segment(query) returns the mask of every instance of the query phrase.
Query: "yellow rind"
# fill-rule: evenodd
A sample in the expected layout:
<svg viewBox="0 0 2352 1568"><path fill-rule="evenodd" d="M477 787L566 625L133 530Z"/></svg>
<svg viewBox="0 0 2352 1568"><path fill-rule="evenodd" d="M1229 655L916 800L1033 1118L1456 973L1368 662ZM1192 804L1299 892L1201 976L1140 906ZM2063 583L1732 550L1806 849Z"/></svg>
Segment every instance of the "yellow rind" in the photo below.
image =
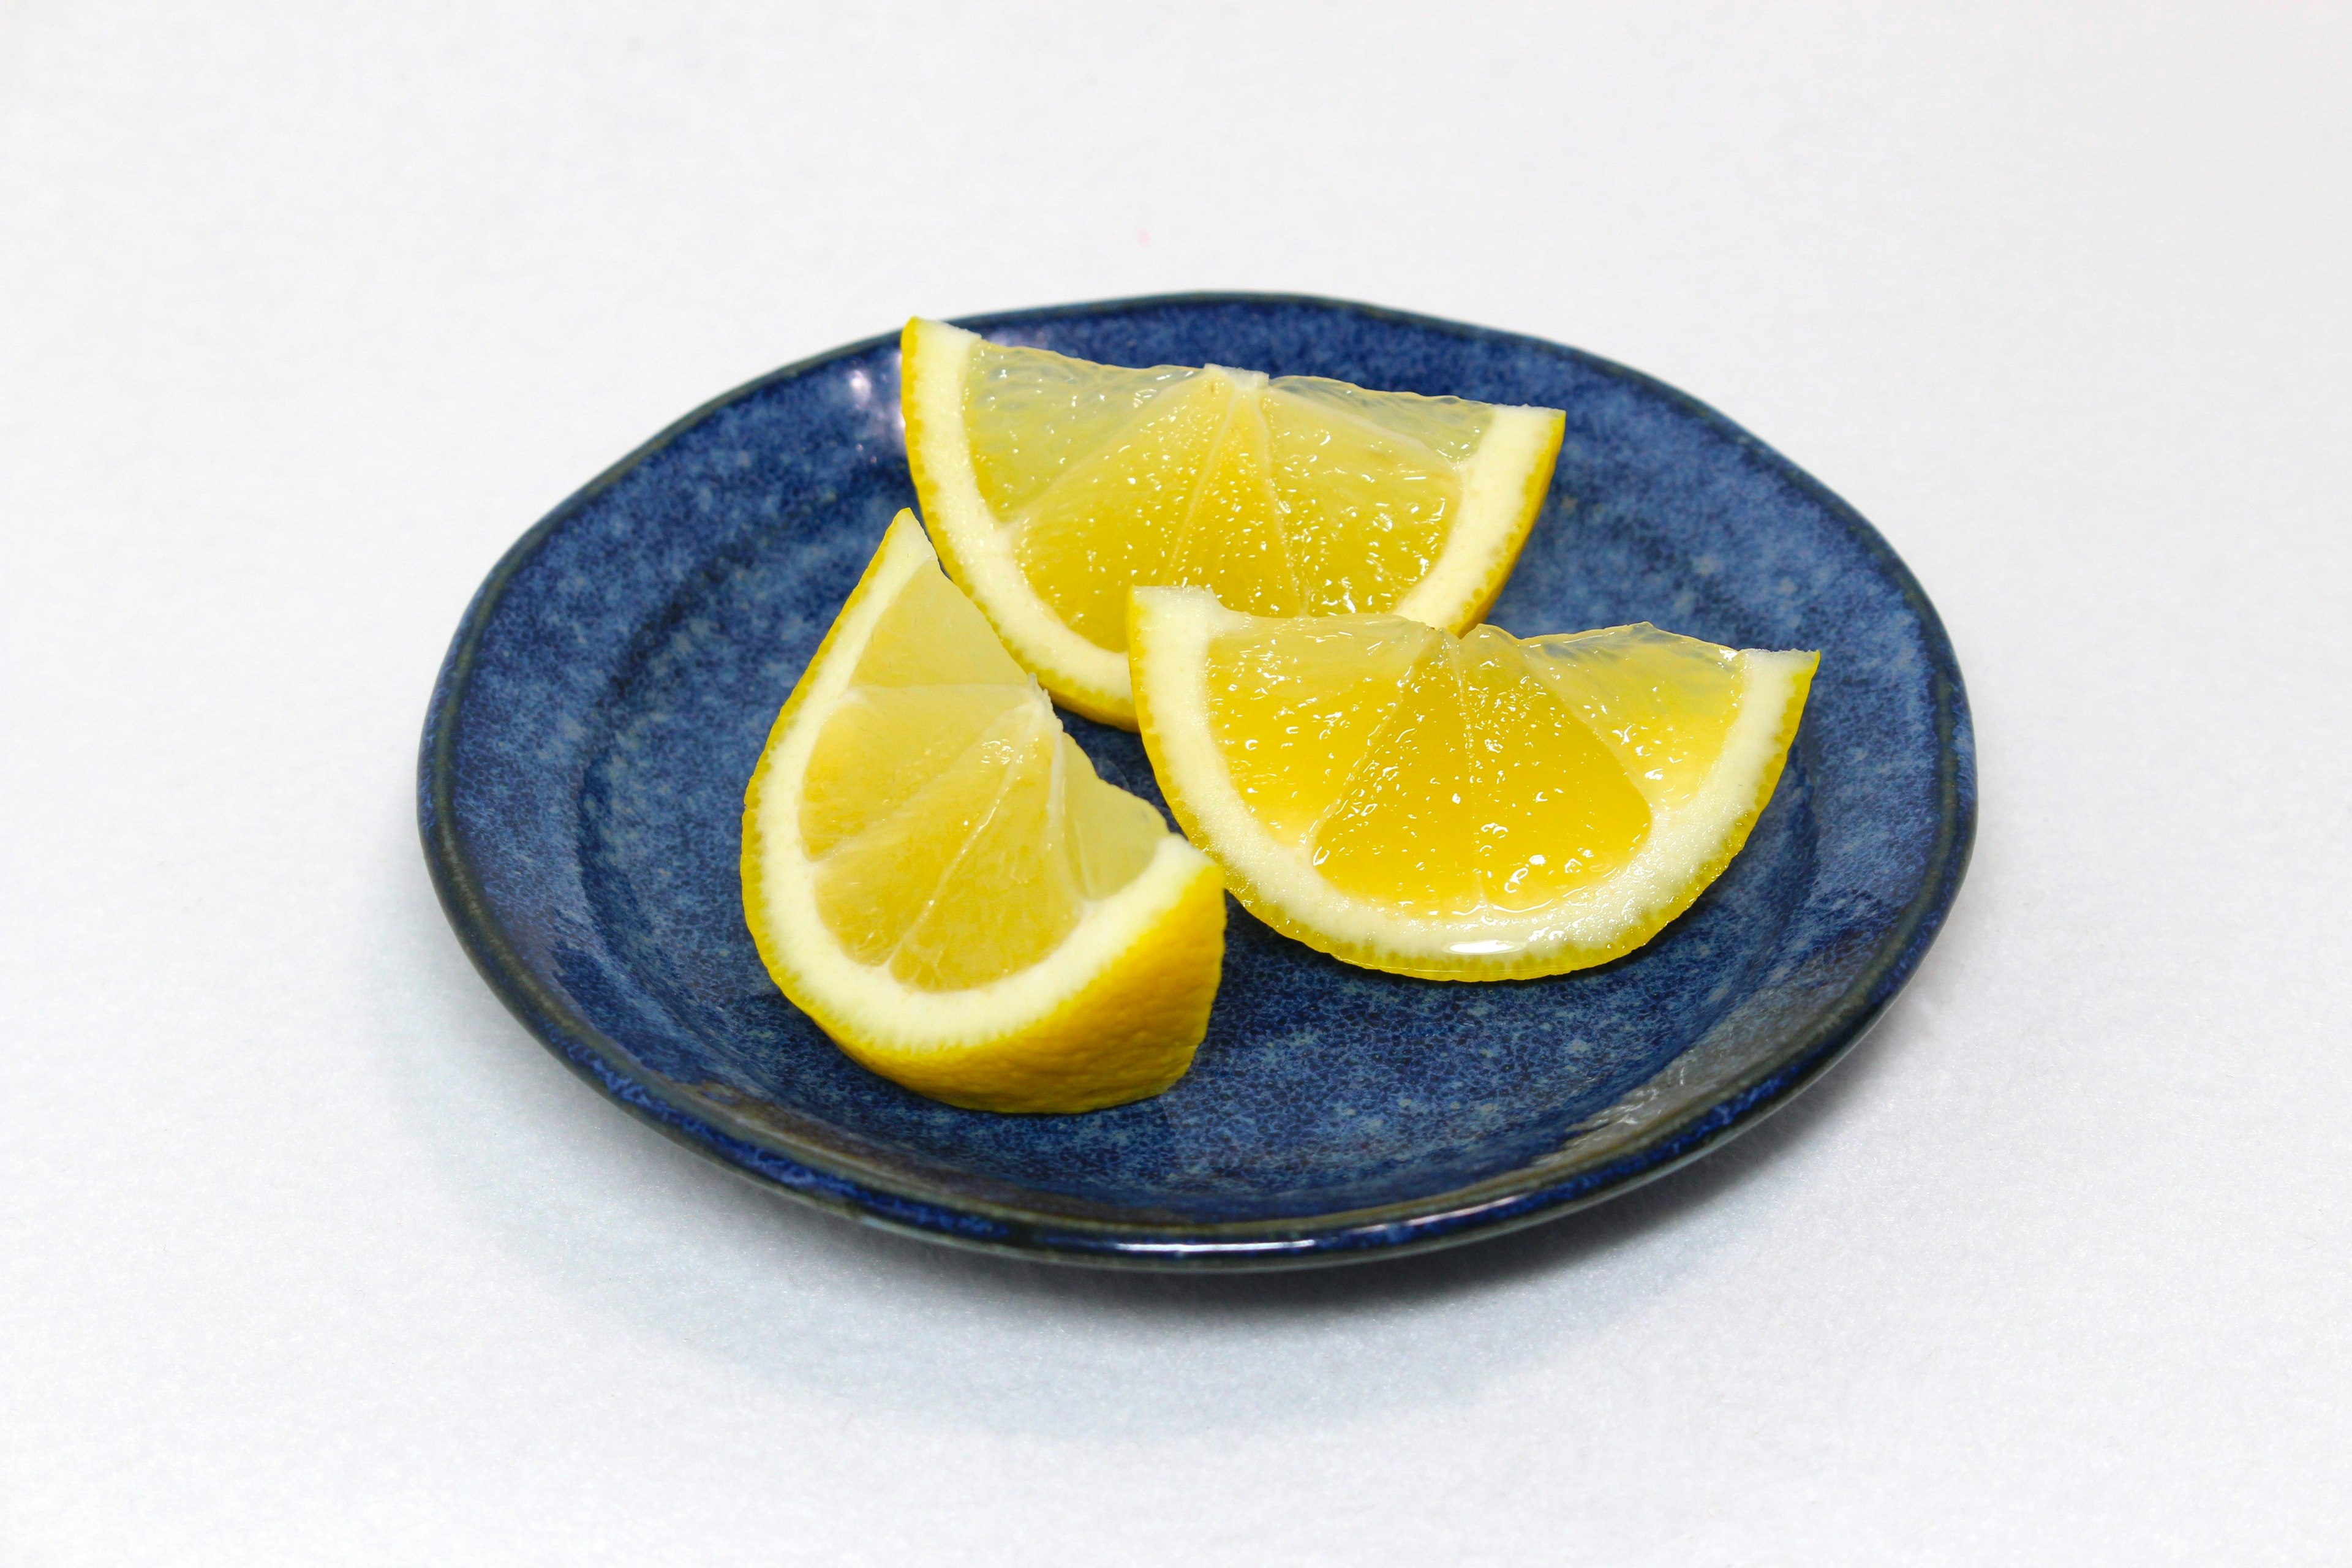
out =
<svg viewBox="0 0 2352 1568"><path fill-rule="evenodd" d="M1093 647L1059 622L1023 579L1009 556L990 557L971 533L974 512L985 517L959 419L935 421L934 415L950 406L961 412L964 355L970 352L973 334L919 317L910 319L901 332L901 409L909 468L937 558L952 582L981 609L1012 656L1065 706L1094 721L1132 731L1136 721L1125 689L1125 659ZM1087 672L1089 665L1118 677L1113 684ZM927 351L926 343L937 341L943 346Z"/></svg>
<svg viewBox="0 0 2352 1568"><path fill-rule="evenodd" d="M1465 607L1445 628L1456 636L1464 635L1482 623L1510 578L1549 489L1564 433L1565 416L1560 411L1544 410L1550 417L1549 440L1539 463L1529 471L1522 491L1517 524L1501 539L1504 546L1496 552L1486 583L1475 602Z"/></svg>
<svg viewBox="0 0 2352 1568"><path fill-rule="evenodd" d="M794 820L801 777L778 766L779 758L805 757L801 727L820 727L830 708L812 711L812 699L859 658L885 602L868 604L885 584L894 598L915 553L932 554L910 510L900 512L779 714L746 791L740 866L746 921L763 964L785 995L860 1065L918 1092L971 1110L1077 1113L1160 1093L1187 1071L1204 1033L1221 974L1225 905L1215 865L1174 834L1163 838L1147 868L1101 904L1096 916L1119 940L1107 946L1083 923L1061 949L1012 976L970 992L923 993L905 988L883 969L854 965L839 949L818 952L805 917L795 939L771 920L770 840L761 817L772 804ZM784 846L792 866L806 865L795 844Z"/></svg>
<svg viewBox="0 0 2352 1568"><path fill-rule="evenodd" d="M1600 941L1559 942L1514 953L1463 955L1339 935L1272 892L1213 831L1195 799L1198 775L1177 758L1165 715L1158 710L1165 692L1145 672L1155 662L1154 616L1145 612L1146 602L1167 595L1165 591L1129 593L1129 637L1140 734L1164 797L1188 838L1206 851L1224 870L1227 889L1255 918L1292 939L1358 966L1429 980L1477 981L1538 978L1588 969L1622 957L1645 944L1690 907L1744 847L1784 771L1820 658L1815 653L1773 656L1786 671L1787 687L1769 749L1741 810L1721 830L1709 851L1664 899L1650 900Z"/></svg>
<svg viewBox="0 0 2352 1568"><path fill-rule="evenodd" d="M900 1048L835 1034L836 1044L863 1066L919 1093L963 1108L993 1111L1072 1113L1118 1105L1160 1093L1186 1074L1205 1032L1220 974L1225 913L1223 880L1213 864L1204 861L1183 885L1178 901L1156 924L1153 940L1129 963L1109 966L1060 1008L1014 1037L929 1051ZM826 1018L794 995L793 999L831 1033Z"/></svg>
<svg viewBox="0 0 2352 1568"><path fill-rule="evenodd" d="M961 445L961 423L944 432L936 429L932 405L951 389L960 408L962 355L970 349L950 340L951 365L946 353L925 352L925 341L940 335L943 324L911 317L901 331L901 414L909 470L937 557L950 580L981 609L1013 657L1066 705L1097 721L1118 723L1115 704L1108 706L1081 676L1033 646L1036 639L1006 620L1000 604L1006 596L981 579L971 542L950 518L978 503L967 447ZM951 484L959 494L971 489L973 500L963 504L946 501ZM954 387L933 384L947 382L951 370ZM945 331L967 338L959 328Z"/></svg>
<svg viewBox="0 0 2352 1568"><path fill-rule="evenodd" d="M946 574L984 614L1012 656L1063 705L1097 721L1134 731L1139 723L1125 658L1088 645L1059 619L1021 576L1010 556L991 552L986 508L980 499L960 418L963 359L975 337L962 329L913 317L901 332L901 406L908 465L930 538ZM1491 405L1499 426L1510 425L1537 453L1518 488L1517 505L1482 527L1465 517L1423 583L1394 611L1459 635L1477 626L1507 581L1548 493L1564 430L1564 415L1558 410ZM1467 578L1442 595L1423 590Z"/></svg>
<svg viewBox="0 0 2352 1568"><path fill-rule="evenodd" d="M1515 426L1517 437L1538 447L1537 458L1527 470L1508 526L1485 531L1488 555L1471 589L1448 595L1449 603L1431 604L1431 593L1446 577L1460 574L1459 553L1474 547L1471 531L1458 530L1427 579L1391 612L1423 621L1460 637L1478 626L1507 584L1549 489L1564 434L1565 414L1559 410L1495 405L1496 426ZM1477 458L1488 458L1483 447Z"/></svg>

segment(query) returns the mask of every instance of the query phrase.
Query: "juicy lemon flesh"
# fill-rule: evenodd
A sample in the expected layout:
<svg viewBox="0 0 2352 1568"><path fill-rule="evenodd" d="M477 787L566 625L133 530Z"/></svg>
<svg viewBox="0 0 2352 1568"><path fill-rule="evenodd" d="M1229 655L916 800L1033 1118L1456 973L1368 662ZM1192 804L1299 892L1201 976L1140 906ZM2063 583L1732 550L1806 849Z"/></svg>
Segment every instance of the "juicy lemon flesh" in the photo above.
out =
<svg viewBox="0 0 2352 1568"><path fill-rule="evenodd" d="M1663 808L1687 805L1706 784L1724 750L1738 705L1740 657L1735 650L1642 624L1600 631L1536 637L1519 645L1534 671L1615 757L1627 777L1648 801Z"/></svg>
<svg viewBox="0 0 2352 1568"><path fill-rule="evenodd" d="M1228 773L1276 840L1300 849L1333 887L1412 915L1443 919L1489 910L1531 910L1618 868L1636 852L1650 827L1650 807L1613 752L1547 676L1553 672L1493 626L1461 639L1391 616L1285 621L1231 632L1210 643L1207 669L1211 720Z"/></svg>
<svg viewBox="0 0 2352 1568"><path fill-rule="evenodd" d="M1103 650L1124 650L1127 590L1135 584L1207 587L1229 606L1264 616L1344 614L1392 608L1425 577L1444 549L1463 500L1461 465L1475 450L1494 415L1485 404L1365 390L1318 378L1265 376L1221 367L1126 369L981 342L965 364L963 422L978 487L1031 588L1069 628Z"/></svg>
<svg viewBox="0 0 2352 1568"><path fill-rule="evenodd" d="M805 773L799 827L824 922L852 957L919 990L952 991L985 984L1033 963L1062 943L1090 904L1110 897L1144 869L1167 829L1149 804L1101 782L1027 676L1006 654L981 614L930 564L913 576L877 624L842 701L821 729Z"/></svg>
<svg viewBox="0 0 2352 1568"><path fill-rule="evenodd" d="M1236 897L1278 929L1353 963L1436 978L1507 978L1586 967L1633 950L1688 905L1738 851L1782 770L1817 656L1738 651L1643 626L1520 640L1489 626L1459 638L1392 615L1276 619L1226 614L1196 595L1136 595L1136 685L1147 744L1179 820L1224 867Z"/></svg>

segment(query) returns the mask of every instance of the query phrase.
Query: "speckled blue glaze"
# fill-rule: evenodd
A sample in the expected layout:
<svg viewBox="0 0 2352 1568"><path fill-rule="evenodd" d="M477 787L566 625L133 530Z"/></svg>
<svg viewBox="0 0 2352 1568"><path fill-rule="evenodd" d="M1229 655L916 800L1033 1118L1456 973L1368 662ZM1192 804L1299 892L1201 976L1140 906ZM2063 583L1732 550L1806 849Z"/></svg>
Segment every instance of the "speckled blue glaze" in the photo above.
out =
<svg viewBox="0 0 2352 1568"><path fill-rule="evenodd" d="M1083 1262L1266 1267L1393 1254L1512 1227L1608 1195L1697 1153L1781 1103L1855 1040L1909 976L1958 890L1974 826L1973 756L1964 689L1945 635L1920 588L1874 530L1830 492L1717 413L1639 374L1548 342L1330 300L1198 295L1029 311L965 322L993 337L1124 364L1214 363L1567 410L1567 432L1549 501L1492 619L1520 636L1645 620L1727 645L1819 647L1823 661L1789 769L1743 855L1685 917L1631 958L1576 976L1482 986L1421 982L1349 968L1287 941L1230 905L1228 959L1209 1035L1191 1075L1159 1099L1076 1117L1008 1117L955 1110L912 1095L850 1063L769 982L743 925L736 869L742 792L772 721L898 509L913 503L898 414L895 335L779 371L692 414L568 500L510 551L469 607L436 689L422 748L419 807L428 862L454 926L495 990L541 1039L598 1088L684 1143L807 1200L929 1237ZM1069 716L1068 725L1107 779L1160 802L1137 738Z"/></svg>

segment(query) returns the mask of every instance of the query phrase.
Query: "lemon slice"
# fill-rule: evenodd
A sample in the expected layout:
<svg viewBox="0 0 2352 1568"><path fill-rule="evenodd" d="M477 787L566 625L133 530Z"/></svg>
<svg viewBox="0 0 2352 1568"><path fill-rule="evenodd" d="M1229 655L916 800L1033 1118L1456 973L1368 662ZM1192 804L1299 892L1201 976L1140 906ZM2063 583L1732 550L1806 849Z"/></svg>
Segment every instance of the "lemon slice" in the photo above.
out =
<svg viewBox="0 0 2352 1568"><path fill-rule="evenodd" d="M1130 644L1143 738L1167 797L1186 831L1223 866L1234 894L1267 923L1326 952L1368 967L1438 979L1499 979L1557 973L1600 963L1637 948L1688 906L1739 850L1780 777L1819 658L1811 652L1738 651L1641 626L1521 640L1486 626L1462 639L1395 616L1265 619L1225 609L1202 590L1137 589Z"/></svg>
<svg viewBox="0 0 2352 1568"><path fill-rule="evenodd" d="M776 721L747 792L741 866L746 917L764 963L781 988L857 1062L908 1088L956 1105L996 1110L1077 1111L1153 1095L1184 1074L1203 1035L1222 963L1224 903L1217 871L1146 803L1099 780L1036 686L1004 652L982 615L944 578L912 512L902 510Z"/></svg>
<svg viewBox="0 0 2352 1568"><path fill-rule="evenodd" d="M1066 704L1102 721L1135 728L1126 651L1126 592L1133 584L1196 584L1247 613L1279 616L1391 611L1457 631L1474 625L1507 578L1548 489L1565 420L1559 412L1364 390L1338 381L1207 367L1118 368L988 342L966 331L918 318L903 331L901 397L909 463L926 519L948 571L989 616L1013 654Z"/></svg>

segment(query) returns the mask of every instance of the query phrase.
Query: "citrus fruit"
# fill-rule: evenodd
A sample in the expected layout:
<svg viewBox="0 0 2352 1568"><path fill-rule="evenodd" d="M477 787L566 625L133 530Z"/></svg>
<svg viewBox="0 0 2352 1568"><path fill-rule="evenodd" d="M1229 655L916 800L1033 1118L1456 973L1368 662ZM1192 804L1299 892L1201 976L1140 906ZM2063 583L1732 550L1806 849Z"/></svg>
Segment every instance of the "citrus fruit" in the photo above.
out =
<svg viewBox="0 0 2352 1568"><path fill-rule="evenodd" d="M747 920L763 962L781 989L856 1060L909 1089L957 1105L997 1110L1076 1111L1157 1094L1184 1074L1203 1035L1222 963L1224 905L1218 872L1144 801L1100 781L1034 681L1007 656L983 617L944 576L912 513L901 511L775 722L747 792L740 868Z"/></svg>
<svg viewBox="0 0 2352 1568"><path fill-rule="evenodd" d="M1067 706L1103 721L1135 727L1126 650L1126 594L1132 584L1187 584L1209 588L1228 606L1269 616L1391 611L1456 631L1474 625L1508 574L1548 488L1564 423L1560 412L1361 389L1339 381L1204 366L1131 369L1091 363L1034 348L998 345L954 327L917 318L903 331L901 398L909 462L926 521L947 570L987 615L1013 655Z"/></svg>
<svg viewBox="0 0 2352 1568"><path fill-rule="evenodd" d="M1815 653L1728 649L1642 625L1519 640L1491 626L1460 638L1397 616L1264 618L1224 609L1204 590L1135 590L1129 641L1143 738L1166 796L1187 833L1223 866L1234 896L1267 923L1324 952L1368 967L1438 979L1501 979L1558 973L1602 963L1637 948L1688 906L1739 850L1780 774L1819 658Z"/></svg>

